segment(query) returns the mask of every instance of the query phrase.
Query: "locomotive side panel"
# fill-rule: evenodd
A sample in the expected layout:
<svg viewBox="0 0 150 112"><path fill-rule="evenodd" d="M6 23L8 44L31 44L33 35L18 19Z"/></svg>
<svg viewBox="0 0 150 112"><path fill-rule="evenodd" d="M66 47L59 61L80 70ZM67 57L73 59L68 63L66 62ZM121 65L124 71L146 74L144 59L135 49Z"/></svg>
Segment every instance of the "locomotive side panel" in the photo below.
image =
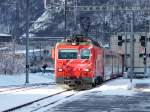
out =
<svg viewBox="0 0 150 112"><path fill-rule="evenodd" d="M100 48L96 47L94 48L95 52L94 55L95 53L95 57L93 57L94 59L94 63L95 73L94 71L95 78L99 77L103 78L104 74L104 68L103 59L104 61L103 56L103 51L104 53L103 48Z"/></svg>
<svg viewBox="0 0 150 112"><path fill-rule="evenodd" d="M119 67L118 69L119 64L118 63L118 58L119 58L117 54L113 53L112 58L113 56L113 72L111 77L116 77L117 76L119 72Z"/></svg>
<svg viewBox="0 0 150 112"><path fill-rule="evenodd" d="M112 52L110 52L106 50L105 49L104 56L104 80L106 80L110 79L110 78L113 73L113 61Z"/></svg>
<svg viewBox="0 0 150 112"><path fill-rule="evenodd" d="M104 80L107 80L118 76L122 76L123 72L123 57L119 54L113 52L109 50L105 50L104 53Z"/></svg>
<svg viewBox="0 0 150 112"><path fill-rule="evenodd" d="M124 68L124 58L120 53L119 58L119 74L117 75L122 76L123 76Z"/></svg>

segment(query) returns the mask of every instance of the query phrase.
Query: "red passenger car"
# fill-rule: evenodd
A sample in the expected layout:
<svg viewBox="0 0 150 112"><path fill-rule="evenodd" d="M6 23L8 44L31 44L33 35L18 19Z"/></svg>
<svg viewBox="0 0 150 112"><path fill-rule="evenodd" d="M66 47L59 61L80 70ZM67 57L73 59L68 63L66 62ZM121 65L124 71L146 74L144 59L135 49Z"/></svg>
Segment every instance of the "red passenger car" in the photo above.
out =
<svg viewBox="0 0 150 112"><path fill-rule="evenodd" d="M75 38L66 39L61 42L57 43L54 49L53 50L52 57L54 58L55 68L55 75L56 83L62 84L66 84L70 86L73 85L80 85L85 84L94 85L99 84L105 80L122 75L123 71L123 61L122 56L109 50L107 50L101 47L97 42L90 39L88 39L84 37L73 37Z"/></svg>

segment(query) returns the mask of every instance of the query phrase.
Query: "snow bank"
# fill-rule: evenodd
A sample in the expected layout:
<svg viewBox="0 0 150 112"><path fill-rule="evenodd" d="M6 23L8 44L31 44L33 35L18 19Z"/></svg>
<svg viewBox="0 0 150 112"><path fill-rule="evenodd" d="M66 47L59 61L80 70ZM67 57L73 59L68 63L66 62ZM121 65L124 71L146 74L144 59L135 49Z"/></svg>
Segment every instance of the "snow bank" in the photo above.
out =
<svg viewBox="0 0 150 112"><path fill-rule="evenodd" d="M93 91L101 92L102 95L120 95L127 96L131 96L137 93L138 92L139 92L138 88L136 88L136 85L139 84L144 84L142 83L149 85L150 85L150 79L133 79L131 84L130 79L119 78L121 79L117 79L110 81L109 81L105 83L101 86L97 88L92 90ZM143 91L149 92L148 91L150 92L150 87L146 87L148 88L140 88L141 93Z"/></svg>
<svg viewBox="0 0 150 112"><path fill-rule="evenodd" d="M104 83L103 85L98 87L98 88L91 90L94 92L100 92L101 95L117 95L130 96L136 93L135 91L130 91L129 92L128 87L130 84L130 80L128 79L115 79Z"/></svg>
<svg viewBox="0 0 150 112"><path fill-rule="evenodd" d="M15 85L21 85L25 84L26 74L12 75L5 75L1 74L0 77L0 86L4 86ZM50 73L44 73L46 74L42 73L29 73L29 84L42 83L47 83L54 82L54 74Z"/></svg>

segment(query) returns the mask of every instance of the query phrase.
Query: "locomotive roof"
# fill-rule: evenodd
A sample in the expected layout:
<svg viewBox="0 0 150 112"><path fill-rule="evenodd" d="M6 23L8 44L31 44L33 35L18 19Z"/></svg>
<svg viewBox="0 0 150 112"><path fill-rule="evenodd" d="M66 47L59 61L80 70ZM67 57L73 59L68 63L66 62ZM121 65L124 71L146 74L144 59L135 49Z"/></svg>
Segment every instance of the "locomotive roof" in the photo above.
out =
<svg viewBox="0 0 150 112"><path fill-rule="evenodd" d="M80 37L76 36L76 37L67 38L61 41L60 44L70 44L68 45L72 44L71 45L74 43L77 45L92 45L96 46L101 47L99 43L96 41L90 38L85 37L81 36Z"/></svg>

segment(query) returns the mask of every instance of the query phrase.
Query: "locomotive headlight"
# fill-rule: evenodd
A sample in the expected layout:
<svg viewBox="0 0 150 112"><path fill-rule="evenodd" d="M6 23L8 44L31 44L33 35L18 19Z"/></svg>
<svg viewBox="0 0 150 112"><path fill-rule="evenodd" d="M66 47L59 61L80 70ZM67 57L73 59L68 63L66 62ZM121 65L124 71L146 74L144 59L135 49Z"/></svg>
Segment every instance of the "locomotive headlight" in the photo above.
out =
<svg viewBox="0 0 150 112"><path fill-rule="evenodd" d="M85 69L83 70L87 72L91 71L87 68Z"/></svg>
<svg viewBox="0 0 150 112"><path fill-rule="evenodd" d="M57 68L58 72L62 72L63 71L62 68L58 68L58 70Z"/></svg>
<svg viewBox="0 0 150 112"><path fill-rule="evenodd" d="M72 42L72 45L76 45L75 41L73 44Z"/></svg>

